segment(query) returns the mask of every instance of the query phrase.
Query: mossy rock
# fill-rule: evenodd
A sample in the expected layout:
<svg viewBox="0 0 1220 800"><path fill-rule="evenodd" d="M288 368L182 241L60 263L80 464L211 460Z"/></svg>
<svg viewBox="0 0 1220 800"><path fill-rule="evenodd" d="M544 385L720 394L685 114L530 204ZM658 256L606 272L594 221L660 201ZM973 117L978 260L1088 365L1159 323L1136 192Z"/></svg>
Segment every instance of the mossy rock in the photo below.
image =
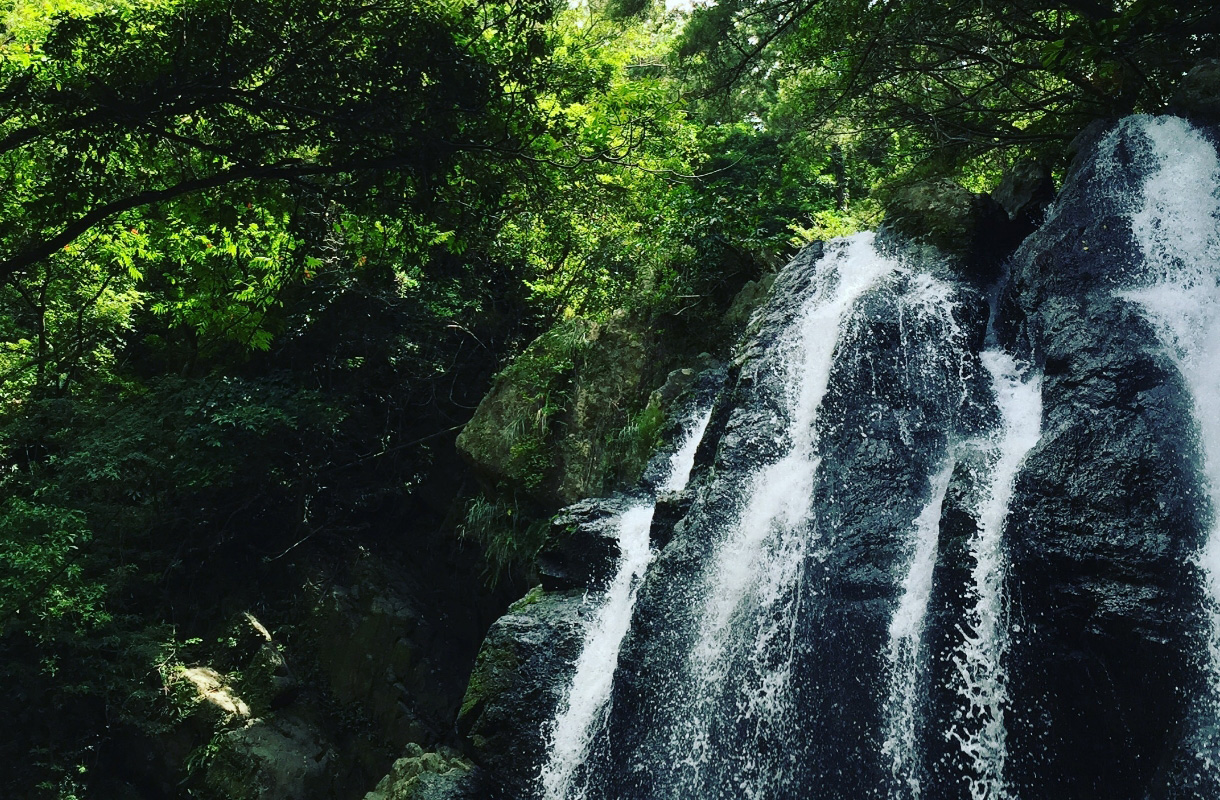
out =
<svg viewBox="0 0 1220 800"><path fill-rule="evenodd" d="M586 609L583 591L544 592L534 589L493 625L480 650L457 721L458 731L467 738L476 763L489 772L509 797L526 797L546 752L545 725L553 716L568 683L583 639L584 626L581 616Z"/></svg>
<svg viewBox="0 0 1220 800"><path fill-rule="evenodd" d="M544 499L556 490L559 481L552 468L554 463L553 421L566 411L579 360L594 336L595 324L584 320L572 320L540 336L498 375L490 391L480 403L474 415L456 439L459 452L490 487L503 487Z"/></svg>
<svg viewBox="0 0 1220 800"><path fill-rule="evenodd" d="M198 795L209 800L296 800L303 797L325 796L331 779L330 768L334 758L333 749L320 730L302 718L286 716L282 717L250 720L245 726L219 734L213 741Z"/></svg>
<svg viewBox="0 0 1220 800"><path fill-rule="evenodd" d="M434 752L425 752L417 743L408 746L405 756L395 761L390 773L380 781L375 789L366 795L365 800L474 800L477 796L477 777L474 765L455 751L442 747Z"/></svg>

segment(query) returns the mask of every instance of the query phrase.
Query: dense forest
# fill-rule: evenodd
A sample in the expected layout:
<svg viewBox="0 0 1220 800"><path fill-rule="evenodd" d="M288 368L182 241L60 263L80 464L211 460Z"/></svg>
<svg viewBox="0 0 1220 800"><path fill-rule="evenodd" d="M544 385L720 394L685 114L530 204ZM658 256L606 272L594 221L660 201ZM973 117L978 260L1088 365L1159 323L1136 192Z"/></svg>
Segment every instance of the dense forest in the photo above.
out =
<svg viewBox="0 0 1220 800"><path fill-rule="evenodd" d="M510 482L479 480L456 454L454 439L500 371L531 347L536 416L520 425L546 428L568 401L567 377L591 327L625 317L687 337L717 327L735 294L807 243L877 226L888 198L915 181L944 178L981 192L1018 162L1036 160L1061 175L1074 138L1094 120L1165 108L1185 71L1220 52L1220 8L1200 0L729 0L671 8L650 0L6 0L0 7L0 660L8 732L0 740L0 795L17 798L216 797L199 781L213 732L194 732L175 763L150 778L118 754L190 727L196 701L180 675L203 663L238 676L248 654L231 621L248 610L291 641L312 585L367 556L401 560L488 620L534 583L533 561L560 501L542 477L553 457L545 437L518 436ZM655 442L659 425L642 404L626 409L604 486L631 480ZM360 727L336 708L332 724Z"/></svg>

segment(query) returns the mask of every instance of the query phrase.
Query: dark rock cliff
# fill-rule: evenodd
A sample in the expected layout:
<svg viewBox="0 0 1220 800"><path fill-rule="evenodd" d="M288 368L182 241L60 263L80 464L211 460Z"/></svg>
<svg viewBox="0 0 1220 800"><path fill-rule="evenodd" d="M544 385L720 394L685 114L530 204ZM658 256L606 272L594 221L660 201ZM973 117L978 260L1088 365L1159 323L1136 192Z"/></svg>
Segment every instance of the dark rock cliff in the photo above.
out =
<svg viewBox="0 0 1220 800"><path fill-rule="evenodd" d="M1178 731L1199 688L1202 628L1199 577L1190 564L1205 535L1190 397L1151 328L1132 305L1115 296L1142 260L1126 214L1147 172L1146 141L1138 129L1125 124L1081 152L1050 217L1014 257L997 325L1003 339L1044 369L1044 436L1020 475L1006 538L1012 561L1009 577L1013 631L1010 654L1012 783L1018 796L1139 797L1155 792L1155 774L1182 743Z"/></svg>

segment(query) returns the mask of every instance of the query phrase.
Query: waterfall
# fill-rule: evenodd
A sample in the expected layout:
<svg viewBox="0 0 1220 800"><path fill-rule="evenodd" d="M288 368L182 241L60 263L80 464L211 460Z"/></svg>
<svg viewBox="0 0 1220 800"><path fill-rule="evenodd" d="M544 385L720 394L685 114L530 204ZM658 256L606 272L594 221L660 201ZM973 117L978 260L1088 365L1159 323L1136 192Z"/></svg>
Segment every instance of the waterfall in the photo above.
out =
<svg viewBox="0 0 1220 800"><path fill-rule="evenodd" d="M917 730L920 693L919 677L921 642L932 584L943 503L957 459L951 455L931 479L929 501L916 520L914 528L915 550L904 580L901 599L889 627L890 642L887 651L889 686L885 709L885 738L881 749L891 760L891 772L896 781L916 800L922 796L918 771Z"/></svg>
<svg viewBox="0 0 1220 800"><path fill-rule="evenodd" d="M994 273L885 235L862 234L805 248L778 276L727 365L714 408L694 416L664 475L648 473L658 495L685 487L697 448L702 469L695 489L661 501L638 500L613 522L622 558L602 592L557 592L497 630L487 665L519 636L523 678L486 717L492 768L506 775L504 796L548 800L832 800L857 796L889 800L1026 800L1063 797L1220 798L1220 159L1214 143L1220 127L1199 131L1181 119L1136 117L1089 143L1067 177L1054 209L1003 265L999 286L982 286ZM529 703L540 708L522 737L503 732ZM562 660L533 657L557 632L562 635Z"/></svg>
<svg viewBox="0 0 1220 800"><path fill-rule="evenodd" d="M999 427L987 444L994 460L975 509L977 531L969 546L973 566L968 594L971 603L961 629L963 639L953 658L958 679L954 687L963 704L949 734L971 763L973 774L967 777L972 800L998 800L1009 797L1004 775L1007 749L1004 708L1008 698L1003 663L1008 640L1008 624L1004 583L1007 557L1003 548L1003 534L1018 470L1026 454L1037 444L1041 434L1041 381L1037 373L1021 367L1011 356L997 349L987 349L980 356L989 375L1000 415Z"/></svg>
<svg viewBox="0 0 1220 800"><path fill-rule="evenodd" d="M1129 214L1133 234L1143 255L1143 268L1136 285L1117 294L1136 305L1152 327L1189 388L1202 451L1206 493L1212 518L1206 542L1196 558L1203 575L1210 621L1211 698L1213 722L1220 719L1220 160L1213 145L1183 119L1141 117L1127 124L1137 125L1149 142L1152 167ZM1214 772L1220 770L1220 764L1211 763L1208 768ZM1211 754L1199 753L1201 760L1211 761Z"/></svg>
<svg viewBox="0 0 1220 800"><path fill-rule="evenodd" d="M844 432L841 419L819 417L836 368L845 368L858 380L878 381L870 348L877 346L875 324L891 325L898 338L893 376L913 406L884 410L886 400L874 399L901 431L902 446L915 448L915 428L928 425L929 415L951 419L967 394L968 347L955 319L956 299L952 285L875 250L871 233L830 244L813 271L781 275L777 288L795 307L782 315L782 330L761 349L754 371L761 423L776 426L773 435L753 428L748 432L771 457L753 455L754 469L722 488L729 499L719 507L691 512L705 521L715 540L700 574L693 577L693 631L671 691L659 700L669 707L656 721L666 732L652 739L669 755L655 767L666 772L650 790L657 797L722 797L765 798L794 790L795 756L771 743L800 740L802 733L794 705L793 663L802 647L799 630L821 591L809 584L808 570L832 545L833 525L823 530L816 510L823 432L832 429L840 442L869 440L864 428ZM856 390L872 393L882 390L861 385ZM755 451L746 439L740 446Z"/></svg>
<svg viewBox="0 0 1220 800"><path fill-rule="evenodd" d="M550 730L547 759L540 776L541 794L544 800L578 800L586 795L581 779L592 741L604 728L619 651L629 627L640 581L653 556L649 536L655 505L655 498L632 506L622 513L617 526L620 560L614 577L603 595L597 599L599 605L585 637L570 685ZM670 459L667 472L660 486L660 491L680 491L688 483L697 449L709 422L712 411L710 407L694 415L694 419Z"/></svg>
<svg viewBox="0 0 1220 800"><path fill-rule="evenodd" d="M787 419L788 451L779 459L756 470L742 494L743 507L737 520L726 525L705 584L705 602L699 615L700 627L687 666L694 699L671 733L671 752L683 759L681 789L693 796L711 796L708 759L716 753L712 728L716 714L726 712L759 726L782 724L798 596L797 585L812 538L806 528L819 458L816 448L817 413L828 384L840 331L858 299L898 266L877 254L867 233L837 244L824 258L798 316L769 351L762 369L777 373L784 388L781 411ZM746 757L736 781L743 798L764 797L769 782L783 779L780 768ZM743 650L757 681L735 708L723 709L719 696L729 682L745 680L745 676L729 674L730 649ZM730 623L742 613L759 622L756 629L743 637Z"/></svg>

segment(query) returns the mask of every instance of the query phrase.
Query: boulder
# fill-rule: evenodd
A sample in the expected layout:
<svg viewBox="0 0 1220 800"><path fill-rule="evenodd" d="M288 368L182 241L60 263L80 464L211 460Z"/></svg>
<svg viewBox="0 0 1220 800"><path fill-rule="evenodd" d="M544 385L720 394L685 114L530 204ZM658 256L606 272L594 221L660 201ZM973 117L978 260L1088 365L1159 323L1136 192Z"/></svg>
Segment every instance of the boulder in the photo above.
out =
<svg viewBox="0 0 1220 800"><path fill-rule="evenodd" d="M192 687L196 696L194 701L199 705L211 709L225 720L250 718L250 708L247 702L233 691L225 677L208 666L182 667L178 674L178 680Z"/></svg>
<svg viewBox="0 0 1220 800"><path fill-rule="evenodd" d="M713 347L738 331L769 292L772 276L745 284L723 319L697 329L676 314L652 318L620 313L603 322L573 319L540 336L501 372L456 441L459 451L491 494L529 500L544 511L635 485L648 459L659 426L672 425L683 398L717 362L712 356L694 347Z"/></svg>
<svg viewBox="0 0 1220 800"><path fill-rule="evenodd" d="M566 688L583 639L583 614L587 609L582 591L546 593L539 586L515 605L491 627L478 656L457 721L458 731L466 736L476 763L495 779L493 788L508 798L528 798L546 752L546 724L553 718Z"/></svg>
<svg viewBox="0 0 1220 800"><path fill-rule="evenodd" d="M998 265L1016 245L1005 210L988 195L974 193L948 180L935 180L907 186L895 193L887 205L885 222L879 234L882 244L889 247L923 245L935 248L964 277L980 287L992 283L998 275Z"/></svg>
<svg viewBox="0 0 1220 800"><path fill-rule="evenodd" d="M1033 161L1020 161L1005 174L1000 183L991 195L1013 222L1025 222L1030 233L1042 220L1043 213L1055 197L1055 187L1050 169L1044 164Z"/></svg>
<svg viewBox="0 0 1220 800"><path fill-rule="evenodd" d="M548 591L559 591L572 589L601 589L612 577L620 556L618 537L618 518L631 502L627 496L614 496L610 498L583 501L564 508L552 521L553 532L549 539L551 543L538 557L538 568L543 588Z"/></svg>
<svg viewBox="0 0 1220 800"><path fill-rule="evenodd" d="M480 791L480 775L478 769L468 760L449 748L442 747L434 752L426 752L417 744L408 745L405 756L395 761L389 774L379 782L376 788L365 796L364 800L484 800L485 795Z"/></svg>
<svg viewBox="0 0 1220 800"><path fill-rule="evenodd" d="M553 498L564 480L561 472L555 469L555 445L552 424L556 416L564 411L575 377L578 361L594 339L602 338L596 323L577 319L547 332L533 342L497 376L491 388L457 438L457 450L489 488L523 492L542 500Z"/></svg>
<svg viewBox="0 0 1220 800"><path fill-rule="evenodd" d="M724 317L725 324L731 328L734 333L739 333L749 321L755 310L763 304L769 296L777 273L771 272L765 274L757 280L748 281L734 298Z"/></svg>
<svg viewBox="0 0 1220 800"><path fill-rule="evenodd" d="M1189 71L1173 97L1170 106L1174 112L1205 123L1220 123L1220 59L1206 59L1197 64Z"/></svg>
<svg viewBox="0 0 1220 800"><path fill-rule="evenodd" d="M274 718L254 719L239 728L218 734L211 747L215 749L207 763L202 783L205 794L218 800L299 800L303 798L329 796L331 766L335 756L331 743L316 726L300 717L284 716Z"/></svg>

